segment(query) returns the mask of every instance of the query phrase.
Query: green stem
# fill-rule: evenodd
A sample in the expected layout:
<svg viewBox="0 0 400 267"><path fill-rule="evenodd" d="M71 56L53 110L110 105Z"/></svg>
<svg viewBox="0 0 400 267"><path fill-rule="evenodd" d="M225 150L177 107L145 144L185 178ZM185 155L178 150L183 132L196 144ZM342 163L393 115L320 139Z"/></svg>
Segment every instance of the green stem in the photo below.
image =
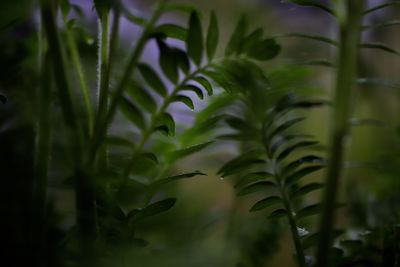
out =
<svg viewBox="0 0 400 267"><path fill-rule="evenodd" d="M50 158L51 128L51 117L50 119L52 98L51 93L51 83L49 63L50 59L47 52L41 59L41 82L40 89L38 93L38 105L39 109L38 120L36 131L35 160L33 188L33 210L32 219L33 223L32 230L32 244L35 251L35 261L40 267L43 262L44 256L43 251L45 244L46 213L47 191L48 169Z"/></svg>
<svg viewBox="0 0 400 267"><path fill-rule="evenodd" d="M121 79L116 88L115 93L112 97L110 107L107 113L102 115L98 120L95 126L95 135L93 136L93 140L91 144L89 156L89 166L95 162L97 152L103 141L106 135L109 125L114 117L120 100L122 96L126 86L130 79L133 72L136 68L138 64L143 50L147 42L155 24L158 19L161 15L165 4L167 0L160 0L149 22L145 26L141 35L134 49L127 66L123 74Z"/></svg>
<svg viewBox="0 0 400 267"><path fill-rule="evenodd" d="M343 163L344 143L349 131L348 121L351 114L353 90L357 71L357 61L359 38L359 29L360 29L363 5L364 0L339 0L337 9L343 13L338 13L340 25L340 40L338 64L338 70L336 78L335 101L330 145L329 158L326 179L326 189L324 193L323 204L324 208L320 222L320 236L317 251L317 267L326 267L332 265L331 250L333 239L332 231L335 223L335 210L338 191L339 193L339 180Z"/></svg>
<svg viewBox="0 0 400 267"><path fill-rule="evenodd" d="M93 119L92 102L91 104L89 89L87 85L87 82L80 59L79 52L72 32L67 25L67 18L64 14L63 16L64 25L66 26L65 33L66 38L69 51L70 51L72 63L74 67L77 74L78 80L83 98L88 120L88 128L90 135L93 127Z"/></svg>
<svg viewBox="0 0 400 267"><path fill-rule="evenodd" d="M58 94L65 123L71 135L71 151L74 161L75 194L76 202L78 231L81 243L80 254L86 258L91 258L91 242L96 236L96 210L94 194L94 187L90 177L85 173L82 165L83 159L84 145L83 132L76 113L73 103L72 94L68 83L62 49L53 8L53 1L49 0L41 0L40 4L41 12L41 16L46 34L49 48L50 57L52 61L55 81L58 89Z"/></svg>

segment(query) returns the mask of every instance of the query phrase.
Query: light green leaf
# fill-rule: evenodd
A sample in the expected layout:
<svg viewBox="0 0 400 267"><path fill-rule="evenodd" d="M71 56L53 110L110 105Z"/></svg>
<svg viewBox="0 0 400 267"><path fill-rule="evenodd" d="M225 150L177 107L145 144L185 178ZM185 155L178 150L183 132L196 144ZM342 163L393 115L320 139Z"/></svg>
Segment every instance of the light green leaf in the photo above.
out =
<svg viewBox="0 0 400 267"><path fill-rule="evenodd" d="M211 61L215 54L217 47L219 39L219 34L218 23L216 15L214 11L211 13L207 37L206 45L207 47L207 52L208 60Z"/></svg>

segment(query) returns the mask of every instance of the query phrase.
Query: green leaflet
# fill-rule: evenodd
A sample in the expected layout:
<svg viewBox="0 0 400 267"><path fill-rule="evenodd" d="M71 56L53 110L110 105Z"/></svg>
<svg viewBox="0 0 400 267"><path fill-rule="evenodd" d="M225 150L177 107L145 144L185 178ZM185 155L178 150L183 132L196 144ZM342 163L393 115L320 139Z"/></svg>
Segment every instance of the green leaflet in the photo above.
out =
<svg viewBox="0 0 400 267"><path fill-rule="evenodd" d="M122 97L119 107L121 111L129 121L136 125L138 128L143 129L145 128L145 120L143 115L138 107L137 107L125 97Z"/></svg>
<svg viewBox="0 0 400 267"><path fill-rule="evenodd" d="M197 176L204 176L207 174L197 171L194 172L181 174L172 176L155 181L151 186L154 187L158 187L171 182L183 179L190 178Z"/></svg>
<svg viewBox="0 0 400 267"><path fill-rule="evenodd" d="M250 210L252 212L261 210L276 204L280 204L282 203L282 199L280 197L276 196L271 196L261 200L254 204Z"/></svg>
<svg viewBox="0 0 400 267"><path fill-rule="evenodd" d="M215 13L214 10L211 14L210 19L206 42L208 60L211 61L215 54L217 47L219 39L219 31L217 18Z"/></svg>
<svg viewBox="0 0 400 267"><path fill-rule="evenodd" d="M173 151L168 153L166 157L167 157L168 161L172 162L184 157L191 155L200 151L204 149L214 143L214 141L211 141L207 142L195 145L177 150Z"/></svg>
<svg viewBox="0 0 400 267"><path fill-rule="evenodd" d="M193 77L193 81L195 81L199 83L207 92L209 96L213 95L213 88L211 84L206 78L199 76L194 78Z"/></svg>
<svg viewBox="0 0 400 267"><path fill-rule="evenodd" d="M180 40L185 41L187 37L187 29L181 26L173 24L164 24L157 26L153 31L155 35L160 35L158 34L164 35L167 37Z"/></svg>
<svg viewBox="0 0 400 267"><path fill-rule="evenodd" d="M132 99L146 110L151 113L155 113L157 109L157 103L153 98L144 88L134 85L128 89L128 92Z"/></svg>
<svg viewBox="0 0 400 267"><path fill-rule="evenodd" d="M179 78L178 67L177 62L175 58L175 54L171 48L164 42L160 40L156 40L159 48L160 55L159 53L159 63L162 70L165 75L171 82L175 84L177 83Z"/></svg>
<svg viewBox="0 0 400 267"><path fill-rule="evenodd" d="M234 54L240 54L241 45L243 41L248 28L248 21L246 16L242 15L231 37L225 50L225 56L230 56Z"/></svg>
<svg viewBox="0 0 400 267"><path fill-rule="evenodd" d="M281 49L281 46L273 39L269 38L255 43L251 46L249 48L247 52L247 55L252 58L258 60L264 61L269 60L274 58L280 53Z"/></svg>
<svg viewBox="0 0 400 267"><path fill-rule="evenodd" d="M193 85L187 85L183 86L181 90L184 91L189 91L193 92L197 95L199 99L203 100L204 99L204 95L202 90L198 87Z"/></svg>
<svg viewBox="0 0 400 267"><path fill-rule="evenodd" d="M160 131L164 134L168 136L174 136L175 134L175 122L173 118L169 113L165 112L159 117L157 121L157 125L154 129Z"/></svg>
<svg viewBox="0 0 400 267"><path fill-rule="evenodd" d="M149 86L160 95L164 97L167 95L167 90L165 86L161 80L158 75L149 65L141 63L138 67L141 74L144 79Z"/></svg>
<svg viewBox="0 0 400 267"><path fill-rule="evenodd" d="M190 15L189 22L189 27L186 42L187 50L188 54L192 60L193 60L196 65L200 65L202 60L203 54L203 34L200 20L198 15L196 12L192 11Z"/></svg>
<svg viewBox="0 0 400 267"><path fill-rule="evenodd" d="M324 187L324 184L320 183L309 183L311 184L307 184L294 191L294 192L290 194L292 201L309 193L322 188Z"/></svg>
<svg viewBox="0 0 400 267"><path fill-rule="evenodd" d="M283 160L284 159L290 155L290 154L296 150L311 146L318 144L318 142L316 141L303 141L294 144L288 147L278 154L277 159L279 161Z"/></svg>
<svg viewBox="0 0 400 267"><path fill-rule="evenodd" d="M262 181L272 177L274 176L270 173L266 172L251 172L253 173L249 173L240 178L238 182L236 183L234 187L237 188L239 188L255 182Z"/></svg>
<svg viewBox="0 0 400 267"><path fill-rule="evenodd" d="M237 194L239 196L241 196L256 192L269 190L270 189L276 188L276 184L274 182L270 181L261 181L254 183L247 186L241 189Z"/></svg>
<svg viewBox="0 0 400 267"><path fill-rule="evenodd" d="M310 216L316 215L322 211L322 204L318 204L320 203L316 204L315 204L307 206L303 208L297 212L296 213L296 217L295 215L296 220L302 219L302 218Z"/></svg>
<svg viewBox="0 0 400 267"><path fill-rule="evenodd" d="M163 200L155 202L140 210L136 209L131 211L128 215L128 224L133 225L146 218L154 216L166 211L170 209L174 206L176 202L176 198L168 198Z"/></svg>
<svg viewBox="0 0 400 267"><path fill-rule="evenodd" d="M310 174L320 170L324 168L324 166L308 166L310 167L305 167L300 169L287 177L285 180L285 185L288 186L293 184L297 182L302 178Z"/></svg>
<svg viewBox="0 0 400 267"><path fill-rule="evenodd" d="M193 101L189 97L182 95L179 95L175 96L172 100L172 102L179 102L184 104L189 108L192 110L194 110L194 105Z"/></svg>

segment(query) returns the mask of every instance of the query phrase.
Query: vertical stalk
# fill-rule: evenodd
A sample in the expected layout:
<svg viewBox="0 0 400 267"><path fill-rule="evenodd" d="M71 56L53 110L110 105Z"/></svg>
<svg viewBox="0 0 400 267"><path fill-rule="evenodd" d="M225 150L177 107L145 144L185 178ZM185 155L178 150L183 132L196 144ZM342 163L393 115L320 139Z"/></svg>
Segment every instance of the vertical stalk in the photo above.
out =
<svg viewBox="0 0 400 267"><path fill-rule="evenodd" d="M92 104L90 98L89 88L88 87L87 82L82 66L80 59L79 53L73 34L67 25L67 17L63 14L63 21L66 26L65 33L67 43L71 56L72 63L74 67L77 74L78 80L80 86L82 97L83 95L84 104L87 115L89 135L90 135L93 128L93 117Z"/></svg>
<svg viewBox="0 0 400 267"><path fill-rule="evenodd" d="M57 86L59 99L65 123L71 135L71 151L74 161L75 195L77 214L77 223L80 241L80 254L86 258L91 258L92 246L92 241L96 236L96 212L94 187L90 176L86 174L83 169L84 151L84 145L83 132L74 108L71 90L67 78L65 64L62 48L56 23L52 0L41 0L40 3L41 16L47 39L50 57L52 61L52 65L55 82Z"/></svg>
<svg viewBox="0 0 400 267"><path fill-rule="evenodd" d="M49 64L49 55L40 50L41 56L40 62L41 72L41 80L38 95L38 108L39 106L38 121L36 127L35 161L34 168L33 193L32 235L31 236L34 250L35 266L41 266L43 263L43 250L45 246L46 213L47 191L48 169L50 157L51 129L50 117L51 111L51 104L52 100L51 93L51 82Z"/></svg>
<svg viewBox="0 0 400 267"><path fill-rule="evenodd" d="M336 84L334 100L333 123L331 133L330 147L326 177L326 187L323 198L323 210L320 222L320 236L317 249L317 267L326 267L332 265L331 250L333 239L332 232L335 222L335 210L338 192L339 192L339 183L343 161L344 149L344 143L349 131L349 125L348 123L351 113L354 84L357 72L357 61L359 41L359 30L361 23L363 4L364 0L337 0L338 7L339 31L340 41L338 63L338 71L336 77Z"/></svg>

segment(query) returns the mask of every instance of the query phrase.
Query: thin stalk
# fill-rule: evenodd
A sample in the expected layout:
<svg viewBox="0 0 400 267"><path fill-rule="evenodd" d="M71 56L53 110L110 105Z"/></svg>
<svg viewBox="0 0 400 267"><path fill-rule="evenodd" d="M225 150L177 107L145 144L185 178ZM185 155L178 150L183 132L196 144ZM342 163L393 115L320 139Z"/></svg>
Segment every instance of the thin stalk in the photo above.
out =
<svg viewBox="0 0 400 267"><path fill-rule="evenodd" d="M330 147L328 164L326 176L326 187L323 198L323 209L319 228L320 232L320 236L317 249L317 267L327 267L332 265L331 250L333 239L332 231L335 223L335 209L342 171L344 148L344 143L349 131L349 125L348 123L351 113L354 84L357 72L357 61L359 42L359 31L361 23L363 4L364 0L340 0L338 3L338 9L343 13L339 14L340 30L340 39L338 63L338 71L336 77L336 85L334 101L333 123L331 133Z"/></svg>
<svg viewBox="0 0 400 267"><path fill-rule="evenodd" d="M87 115L88 125L87 125L90 135L93 128L93 106L90 99L90 93L86 77L84 73L78 49L72 32L70 28L66 26L65 31L65 35L67 43L68 48L71 56L72 63L77 75L81 93L84 101L84 105ZM67 16L63 15L64 26L67 25Z"/></svg>
<svg viewBox="0 0 400 267"><path fill-rule="evenodd" d="M133 51L127 66L124 71L122 77L117 86L114 94L111 100L110 108L106 114L99 118L96 124L93 138L90 149L88 165L90 166L95 162L97 152L103 141L106 135L109 125L114 117L120 100L122 96L126 86L129 81L133 72L136 68L139 62L141 55L151 33L156 22L161 15L165 4L167 0L160 0L151 18L145 26L141 35L139 38Z"/></svg>
<svg viewBox="0 0 400 267"><path fill-rule="evenodd" d="M93 184L90 177L84 172L82 164L84 158L83 153L84 135L73 104L72 94L68 83L64 58L58 30L51 0L40 0L41 17L46 34L49 48L50 57L52 61L55 81L57 86L60 103L65 123L71 135L71 152L74 159L75 194L77 214L77 222L81 245L81 253L84 257L91 258L91 242L96 236L96 209Z"/></svg>
<svg viewBox="0 0 400 267"><path fill-rule="evenodd" d="M40 65L41 69L41 82L40 89L38 93L38 105L39 109L38 118L36 129L35 160L34 170L33 191L32 238L32 244L35 252L33 256L37 259L35 261L40 267L43 263L43 250L45 246L46 211L47 192L48 169L50 158L51 128L50 118L52 98L51 93L51 85L50 70L49 66L50 60L48 53L45 53L42 57Z"/></svg>

